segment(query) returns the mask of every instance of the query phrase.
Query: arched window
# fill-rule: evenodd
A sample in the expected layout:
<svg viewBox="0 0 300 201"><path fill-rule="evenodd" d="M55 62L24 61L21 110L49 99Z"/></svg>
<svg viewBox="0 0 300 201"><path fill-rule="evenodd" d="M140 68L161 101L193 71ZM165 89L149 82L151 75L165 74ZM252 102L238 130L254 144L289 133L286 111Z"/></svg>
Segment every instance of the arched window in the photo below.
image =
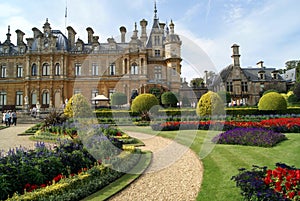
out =
<svg viewBox="0 0 300 201"><path fill-rule="evenodd" d="M31 72L32 77L33 76L37 76L37 67L35 63L32 65Z"/></svg>
<svg viewBox="0 0 300 201"><path fill-rule="evenodd" d="M55 75L58 76L60 75L60 65L61 64L57 63L55 65Z"/></svg>
<svg viewBox="0 0 300 201"><path fill-rule="evenodd" d="M45 76L49 76L50 74L50 67L48 63L44 63L46 64L43 64L42 71L42 75Z"/></svg>
<svg viewBox="0 0 300 201"><path fill-rule="evenodd" d="M48 105L50 101L49 92L48 91L44 91L42 95L42 104L44 105Z"/></svg>
<svg viewBox="0 0 300 201"><path fill-rule="evenodd" d="M138 73L138 65L135 63L134 62L131 66L131 74L133 75L137 75Z"/></svg>

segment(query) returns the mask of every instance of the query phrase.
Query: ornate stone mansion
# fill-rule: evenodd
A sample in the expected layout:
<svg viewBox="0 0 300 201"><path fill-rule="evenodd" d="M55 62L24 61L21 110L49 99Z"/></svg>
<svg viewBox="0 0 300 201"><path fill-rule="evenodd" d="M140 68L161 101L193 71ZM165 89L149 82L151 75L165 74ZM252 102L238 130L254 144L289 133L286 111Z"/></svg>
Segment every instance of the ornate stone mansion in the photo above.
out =
<svg viewBox="0 0 300 201"><path fill-rule="evenodd" d="M95 35L91 27L86 28L87 34L87 42L76 37L76 31L71 26L67 27L67 36L63 34L63 31L52 29L47 18L41 30L36 27L32 28L33 36L24 40L25 33L20 30L16 30L17 37L16 46L11 42L11 31L9 25L5 41L0 44L0 108L7 106L14 106L18 108L32 107L39 104L42 108L57 108L61 107L65 99L69 99L74 94L81 93L89 100L99 94L109 97L113 92L122 92L126 94L129 102L133 90L139 93L149 92L154 89L164 91L178 92L180 88L181 58L181 40L175 32L173 21L169 25L159 22L155 5L153 23L148 34L147 29L148 22L144 19L140 21L140 34L136 23L135 23L130 41L126 41L126 28L122 26L120 30L121 40L117 41L113 38L108 38L106 42L99 41L99 37Z"/></svg>
<svg viewBox="0 0 300 201"><path fill-rule="evenodd" d="M240 56L239 47L236 43L232 47L232 55L233 63L228 66L221 71L217 77L216 76L211 87L215 91L226 91L230 93L233 105L257 105L258 102L263 92L272 89L276 90L280 92L286 92L287 88L287 80L284 79L275 68L265 67L263 61L259 61L256 67L250 67L242 68L240 65Z"/></svg>

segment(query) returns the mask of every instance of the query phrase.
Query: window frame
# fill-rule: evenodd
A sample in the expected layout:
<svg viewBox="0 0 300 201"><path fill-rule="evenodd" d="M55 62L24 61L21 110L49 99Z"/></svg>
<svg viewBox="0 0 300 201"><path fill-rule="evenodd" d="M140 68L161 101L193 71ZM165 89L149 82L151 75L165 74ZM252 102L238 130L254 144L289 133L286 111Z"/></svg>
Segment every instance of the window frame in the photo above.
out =
<svg viewBox="0 0 300 201"><path fill-rule="evenodd" d="M7 104L7 92L3 91L0 91L0 106L3 106Z"/></svg>
<svg viewBox="0 0 300 201"><path fill-rule="evenodd" d="M116 67L115 63L111 63L109 66L109 75L116 75Z"/></svg>
<svg viewBox="0 0 300 201"><path fill-rule="evenodd" d="M34 62L31 67L31 76L37 76L37 66Z"/></svg>
<svg viewBox="0 0 300 201"><path fill-rule="evenodd" d="M60 76L61 72L60 74L61 70L61 67L59 63L57 63L56 62L55 67L54 71L55 69L54 75L56 76Z"/></svg>
<svg viewBox="0 0 300 201"><path fill-rule="evenodd" d="M230 81L229 80L226 84L226 91L229 92L233 92L233 83Z"/></svg>
<svg viewBox="0 0 300 201"><path fill-rule="evenodd" d="M99 74L99 66L95 63L93 63L92 66L92 76L98 76Z"/></svg>
<svg viewBox="0 0 300 201"><path fill-rule="evenodd" d="M75 66L75 76L81 76L82 72L81 71L81 64L80 63L76 63Z"/></svg>
<svg viewBox="0 0 300 201"><path fill-rule="evenodd" d="M42 67L42 76L49 76L50 74L50 65L48 63L44 63Z"/></svg>
<svg viewBox="0 0 300 201"><path fill-rule="evenodd" d="M139 73L139 67L138 66L135 62L131 64L130 73L132 75L138 75Z"/></svg>
<svg viewBox="0 0 300 201"><path fill-rule="evenodd" d="M6 65L2 65L1 68L1 73L0 77L2 78L6 78L7 76L7 69Z"/></svg>
<svg viewBox="0 0 300 201"><path fill-rule="evenodd" d="M23 66L21 65L17 65L17 78L19 78L23 77Z"/></svg>
<svg viewBox="0 0 300 201"><path fill-rule="evenodd" d="M16 106L22 106L23 104L23 91L17 91L16 94Z"/></svg>

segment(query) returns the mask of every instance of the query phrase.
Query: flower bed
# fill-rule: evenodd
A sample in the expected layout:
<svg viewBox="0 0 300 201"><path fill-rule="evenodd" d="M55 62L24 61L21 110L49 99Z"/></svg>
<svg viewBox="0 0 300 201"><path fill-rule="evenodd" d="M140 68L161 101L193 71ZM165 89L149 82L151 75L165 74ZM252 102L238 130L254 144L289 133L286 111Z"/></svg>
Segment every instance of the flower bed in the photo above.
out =
<svg viewBox="0 0 300 201"><path fill-rule="evenodd" d="M274 170L263 167L253 166L252 170L247 170L241 167L240 171L238 175L231 177L236 182L236 186L242 189L241 195L242 194L246 200L267 200L274 201L272 200L281 201L300 200L300 169L295 168L281 163L277 163Z"/></svg>
<svg viewBox="0 0 300 201"><path fill-rule="evenodd" d="M54 177L52 185L45 186L29 185L28 183L27 187L34 188L32 192L26 192L22 195L14 194L14 196L6 200L14 200L51 200L55 201L68 200L80 200L92 194L106 186L120 177L125 174L124 172L129 170L139 162L141 154L138 149L134 151L122 154L117 163L115 162L111 165L96 165L89 169L84 169L77 174L71 175L67 177L62 175L58 175ZM118 164L122 163L121 167L122 171L117 171L116 168L120 168ZM140 154L130 154L132 153L138 153Z"/></svg>
<svg viewBox="0 0 300 201"><path fill-rule="evenodd" d="M201 130L216 129L230 130L236 128L264 128L272 130L278 132L292 132L296 133L300 132L300 118L278 118L272 119L262 120L257 122L247 121L214 121L210 120L206 121L174 121L162 123L154 124L151 125L152 129L155 130L167 131L174 130L192 130L197 129Z"/></svg>
<svg viewBox="0 0 300 201"><path fill-rule="evenodd" d="M60 174L67 175L74 173L76 173L83 168L89 168L95 164L96 160L83 148L82 144L71 141L63 141L56 147L53 150L46 147L44 143L37 143L35 150L27 150L21 147L20 148L12 149L7 153L0 156L0 199L5 199L9 196L11 196L15 193L23 193L26 184L34 184L38 186L49 183L55 177Z"/></svg>
<svg viewBox="0 0 300 201"><path fill-rule="evenodd" d="M219 144L228 144L243 145L254 146L267 147L271 147L280 142L287 139L285 135L269 130L262 128L236 128L222 133L216 136L212 139L212 142Z"/></svg>

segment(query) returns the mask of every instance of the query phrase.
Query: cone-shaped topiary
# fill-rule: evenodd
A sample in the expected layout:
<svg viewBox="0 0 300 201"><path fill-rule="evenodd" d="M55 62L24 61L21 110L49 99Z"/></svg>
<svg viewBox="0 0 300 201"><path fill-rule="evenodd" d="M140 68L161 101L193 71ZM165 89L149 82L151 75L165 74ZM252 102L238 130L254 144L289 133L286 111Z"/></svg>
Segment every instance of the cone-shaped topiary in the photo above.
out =
<svg viewBox="0 0 300 201"><path fill-rule="evenodd" d="M286 110L287 108L287 103L284 97L280 94L276 92L269 92L261 97L258 104L258 109L261 110Z"/></svg>
<svg viewBox="0 0 300 201"><path fill-rule="evenodd" d="M82 94L77 94L75 95L74 95L69 99L67 104L64 110L64 114L68 117L70 118L75 117L75 118L86 117L91 117L92 115L92 111L91 106L90 104Z"/></svg>
<svg viewBox="0 0 300 201"><path fill-rule="evenodd" d="M140 113L140 114L149 112L149 111L153 106L158 105L159 105L159 102L155 95L146 93L147 94L141 94L136 97L133 101L131 106L131 110L134 112L136 112Z"/></svg>
<svg viewBox="0 0 300 201"><path fill-rule="evenodd" d="M199 116L218 115L225 114L224 105L223 101L217 93L210 91L202 95L202 96L198 102L196 110L197 115Z"/></svg>

